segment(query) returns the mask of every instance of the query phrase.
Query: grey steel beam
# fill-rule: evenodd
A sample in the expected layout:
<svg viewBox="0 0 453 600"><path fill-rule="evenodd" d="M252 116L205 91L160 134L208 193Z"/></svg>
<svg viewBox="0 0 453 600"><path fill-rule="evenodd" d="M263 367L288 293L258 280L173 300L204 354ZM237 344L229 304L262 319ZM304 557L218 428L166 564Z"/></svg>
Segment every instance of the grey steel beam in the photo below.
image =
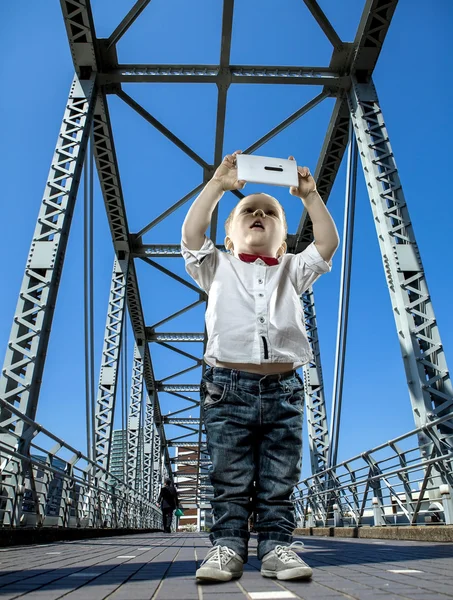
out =
<svg viewBox="0 0 453 600"><path fill-rule="evenodd" d="M149 4L150 0L137 0L137 1L124 18L121 22L115 29L109 37L107 43L107 49L116 44L119 40L126 32L129 28L140 15L146 7Z"/></svg>
<svg viewBox="0 0 453 600"><path fill-rule="evenodd" d="M113 422L116 400L116 395L118 376L118 369L126 305L126 286L129 264L129 256L122 251L120 258L115 257L113 267L106 322L99 380L96 403L95 422L95 463L109 472L111 452L111 445L113 430Z"/></svg>
<svg viewBox="0 0 453 600"><path fill-rule="evenodd" d="M146 257L141 257L143 261L158 270L162 273L170 277L179 283L187 287L198 294L200 293L200 288L196 286L179 276L174 273L168 269Z"/></svg>
<svg viewBox="0 0 453 600"><path fill-rule="evenodd" d="M150 342L154 341L158 342L162 341L163 342L204 342L206 336L202 333L182 333L150 332L147 330L146 340Z"/></svg>
<svg viewBox="0 0 453 600"><path fill-rule="evenodd" d="M194 361L197 363L192 366L186 368L176 372L174 372L169 375L161 380L161 383L166 381L170 379L173 379L182 375L190 372L201 366L202 361L199 359ZM191 358L190 354L180 352L181 354L186 356L187 358ZM172 347L168 348L174 351L179 350Z"/></svg>
<svg viewBox="0 0 453 600"><path fill-rule="evenodd" d="M353 45L351 72L361 79L369 79L375 67L397 5L399 0L367 0L362 15Z"/></svg>
<svg viewBox="0 0 453 600"><path fill-rule="evenodd" d="M99 48L96 42L96 34L92 14L88 0L60 0L61 7L73 61L76 72L79 76L82 72L87 70L99 73L99 65L101 64Z"/></svg>
<svg viewBox="0 0 453 600"><path fill-rule="evenodd" d="M127 482L129 486L136 489L138 488L137 481L138 474L143 475L139 465L139 439L144 425L141 419L143 396L143 377L144 347L143 342L140 348L135 342L134 350L130 396L130 403L128 419L127 454L126 460L127 464Z"/></svg>
<svg viewBox="0 0 453 600"><path fill-rule="evenodd" d="M165 245L159 244L143 244L134 246L133 255L136 257L143 257L143 256L155 258L164 258L168 257L177 258L181 258L181 246L178 244L169 244ZM225 251L225 246L222 244L216 244L216 248L221 251Z"/></svg>
<svg viewBox="0 0 453 600"><path fill-rule="evenodd" d="M244 65L233 66L203 65L152 65L120 64L110 67L105 67L100 75L100 84L105 85L127 83L214 83L220 86L228 86L232 84L284 84L313 85L329 87L333 89L348 88L349 78L329 67L272 66Z"/></svg>
<svg viewBox="0 0 453 600"><path fill-rule="evenodd" d="M93 144L91 143L85 157L84 166L84 247L84 326L85 348L85 385L86 407L87 454L92 461L95 454L94 450L95 430L94 420L95 408L95 385L94 362L94 262L94 201L94 165Z"/></svg>
<svg viewBox="0 0 453 600"><path fill-rule="evenodd" d="M36 413L53 317L78 188L92 122L95 93L95 83L94 76L87 80L80 80L76 75L72 82L38 216L22 282L0 380L0 398L16 408L27 417L34 420ZM27 443L27 424L2 406L0 412L1 442L20 451L21 445ZM16 492L6 487L8 495ZM5 467L4 458L0 467Z"/></svg>
<svg viewBox="0 0 453 600"><path fill-rule="evenodd" d="M101 91L97 98L93 123L93 135L95 159L101 189L105 205L113 243L116 252L124 251L130 255L129 236L129 231L120 178L107 103L105 95Z"/></svg>
<svg viewBox="0 0 453 600"><path fill-rule="evenodd" d="M187 392L188 393L194 393L199 392L200 388L200 384L167 384L163 385L158 382L158 388L162 391L170 393L172 392L183 393Z"/></svg>
<svg viewBox="0 0 453 600"><path fill-rule="evenodd" d="M153 428L152 451L152 479L151 498L153 502L157 502L162 483L163 466L162 463L162 447L161 432L163 432L163 427L156 428L155 424ZM170 457L169 459L167 465L171 468Z"/></svg>
<svg viewBox="0 0 453 600"><path fill-rule="evenodd" d="M167 317L147 328L148 330L153 331L158 327L183 314L199 305L203 304L205 298L202 298L180 310L173 313ZM203 292L200 296L205 296Z"/></svg>
<svg viewBox="0 0 453 600"><path fill-rule="evenodd" d="M202 459L200 460L191 458L185 459L182 457L178 456L178 458L172 458L171 460L172 464L181 464L193 466L196 465L202 465L209 466L211 463L210 459Z"/></svg>
<svg viewBox="0 0 453 600"><path fill-rule="evenodd" d="M193 189L180 200L165 211L155 219L143 228L134 236L139 239L146 233L161 222L186 203L190 199L201 191L204 186L204 182Z"/></svg>
<svg viewBox="0 0 453 600"><path fill-rule="evenodd" d="M325 392L322 371L320 347L318 333L313 289L311 286L302 296L304 319L308 339L314 359L302 367L307 411L307 421L310 456L312 475L324 471L327 467L327 462L329 447L329 438L325 399Z"/></svg>
<svg viewBox="0 0 453 600"><path fill-rule="evenodd" d="M348 138L349 124L350 117L346 99L342 98L338 98L335 104L315 171L314 176L319 194L326 205L342 161ZM288 251L297 254L304 250L313 240L313 231L312 224L307 211L304 209L302 216L292 243L288 243Z"/></svg>
<svg viewBox="0 0 453 600"><path fill-rule="evenodd" d="M181 150L185 153L204 169L209 169L210 165L205 161L167 128L154 117L132 98L122 90L118 90L117 95L129 106L134 110L168 139L172 142Z"/></svg>
<svg viewBox="0 0 453 600"><path fill-rule="evenodd" d="M350 109L368 191L401 350L416 427L423 427L433 419L453 414L453 388L420 255L379 101L373 83L361 84L354 80L349 97ZM453 439L453 417L443 422L437 429L439 437L451 443ZM425 439L421 439L422 455L428 459L429 447Z"/></svg>
<svg viewBox="0 0 453 600"><path fill-rule="evenodd" d="M229 87L231 83L230 64L231 41L233 16L234 0L223 0L223 7L220 57L220 66L219 70L220 80L215 81L218 89L214 151L214 160L213 164L217 166L221 163L223 155L223 150L227 96ZM218 204L211 215L210 236L213 242L216 243L218 212Z"/></svg>
<svg viewBox="0 0 453 600"><path fill-rule="evenodd" d="M138 439L138 448L137 465L135 483L135 488L136 492L142 496L144 495L144 407L144 397L142 400L140 415L140 425Z"/></svg>
<svg viewBox="0 0 453 600"><path fill-rule="evenodd" d="M184 413L189 412L190 408L195 409L199 404L199 402L188 397L184 395L173 393L172 394L175 398L180 398L187 401L192 403L191 407L186 407L179 410L169 412L166 416L166 418L171 418ZM188 416L191 417L191 415Z"/></svg>
<svg viewBox="0 0 453 600"><path fill-rule="evenodd" d="M193 479L197 479L197 474L195 473L184 473L184 477L188 479L188 480ZM209 480L209 475L205 474L204 474L200 476L200 479L205 481ZM183 485L190 485L190 481L185 481L184 483L183 481ZM203 487L208 488L211 486L207 485L205 486L200 486Z"/></svg>
<svg viewBox="0 0 453 600"><path fill-rule="evenodd" d="M177 418L173 419L165 416L163 418L165 423L176 425L186 425L184 426L193 425L199 425L200 423L200 419L190 418Z"/></svg>
<svg viewBox="0 0 453 600"><path fill-rule="evenodd" d="M152 500L153 464L153 436L154 424L153 403L147 393L146 394L145 416L144 431L144 448L143 471L143 492L146 500Z"/></svg>
<svg viewBox="0 0 453 600"><path fill-rule="evenodd" d="M300 118L330 95L327 91L323 91L299 109L277 126L270 131L244 151L244 154L251 154L290 125Z"/></svg>
<svg viewBox="0 0 453 600"><path fill-rule="evenodd" d="M324 33L336 50L340 50L343 48L343 44L341 40L335 30L317 2L314 0L304 0L304 2L319 25Z"/></svg>
<svg viewBox="0 0 453 600"><path fill-rule="evenodd" d="M352 121L350 126L348 158L347 163L346 188L342 252L338 317L335 362L331 410L330 441L327 468L331 468L337 464L337 458L340 428L341 408L342 404L344 373L349 310L350 286L352 263L356 190L357 166L357 145L354 140Z"/></svg>
<svg viewBox="0 0 453 600"><path fill-rule="evenodd" d="M202 364L202 359L195 356L189 353L183 351L168 344L161 342L157 342L160 346L175 352L187 358L188 358L194 362L196 366L201 366Z"/></svg>

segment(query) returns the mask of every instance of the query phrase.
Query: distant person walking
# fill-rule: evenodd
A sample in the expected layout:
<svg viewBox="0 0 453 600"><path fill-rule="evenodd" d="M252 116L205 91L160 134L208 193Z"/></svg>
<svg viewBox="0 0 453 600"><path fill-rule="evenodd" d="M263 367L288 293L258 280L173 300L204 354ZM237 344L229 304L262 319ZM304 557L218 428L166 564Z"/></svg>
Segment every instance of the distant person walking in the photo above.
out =
<svg viewBox="0 0 453 600"><path fill-rule="evenodd" d="M174 510L179 507L179 498L176 489L171 480L168 477L165 481L165 485L162 487L157 501L163 513L163 518L164 532L171 533L171 526Z"/></svg>

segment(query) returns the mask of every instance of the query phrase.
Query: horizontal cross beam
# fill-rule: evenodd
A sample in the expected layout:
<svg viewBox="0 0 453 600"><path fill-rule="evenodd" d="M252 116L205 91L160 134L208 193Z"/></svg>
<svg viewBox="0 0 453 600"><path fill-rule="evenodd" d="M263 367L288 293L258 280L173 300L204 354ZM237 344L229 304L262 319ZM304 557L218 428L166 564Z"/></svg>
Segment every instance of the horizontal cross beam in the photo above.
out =
<svg viewBox="0 0 453 600"><path fill-rule="evenodd" d="M281 83L311 85L321 85L329 87L348 89L350 78L328 67L268 66L237 66L221 67L217 65L149 65L120 64L114 67L105 69L99 74L99 80L102 85L125 83L214 83L219 85L242 84L272 84Z"/></svg>

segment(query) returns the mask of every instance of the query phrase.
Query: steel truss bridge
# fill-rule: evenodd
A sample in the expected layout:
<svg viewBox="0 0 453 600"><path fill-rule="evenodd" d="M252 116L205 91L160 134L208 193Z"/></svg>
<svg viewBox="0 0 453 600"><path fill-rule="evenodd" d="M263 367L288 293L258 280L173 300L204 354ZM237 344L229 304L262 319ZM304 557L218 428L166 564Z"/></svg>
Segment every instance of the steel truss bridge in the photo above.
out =
<svg viewBox="0 0 453 600"><path fill-rule="evenodd" d="M153 260L160 257L181 258L179 245L142 243L143 236L199 193L222 159L228 91L235 85L248 84L321 86L323 91L243 151L250 154L327 98L336 99L315 172L318 191L326 204L345 152L347 156L346 206L341 267L340 311L335 366L332 425L329 433L313 289L301 296L314 361L303 367L312 476L297 487L294 498L301 526L416 523L427 516L441 523L452 523L453 389L424 270L373 78L373 73L398 0L366 0L354 42L343 42L315 0L303 0L333 48L329 65L286 67L230 64L234 0L224 0L219 64L119 64L116 44L151 1L138 0L107 39L98 39L89 0L61 0L61 7L74 65L74 74L27 261L0 380L1 519L3 527L58 525L62 527L160 527L161 517L154 504L164 475L174 477L175 467L190 467L180 488L183 503L202 510L210 496L203 426L199 413L198 385L172 384L171 380L203 366L202 353L195 355L172 345L181 342L199 342L205 351L206 331L171 331L171 320L207 301L204 292ZM402 355L415 424L415 430L340 464L336 464L347 329L356 178L360 161L366 183ZM93 384L92 324L92 282L90 278L90 244L86 244L85 291L87 377L87 452L72 447L35 421L46 355L73 212L85 165L85 200L88 207L95 173L99 179L115 252L98 384ZM203 168L203 181L139 231L129 230L107 98L114 94ZM217 85L217 113L213 162L206 162L123 90L123 83L208 83ZM195 293L196 301L161 321L151 325L143 311L135 265L140 259ZM127 453L123 479L110 473L113 419L124 344L126 311L130 317L135 341L127 423ZM152 348L157 344L189 359L194 365L161 381L155 375ZM296 230L288 236L288 252L299 253L313 240L312 224L305 211ZM161 393L171 394L187 403L183 409L163 415L160 398ZM211 237L217 245L218 213L217 208L212 217ZM172 457L170 447L188 448L188 453ZM170 438L167 426L177 427L180 434Z"/></svg>

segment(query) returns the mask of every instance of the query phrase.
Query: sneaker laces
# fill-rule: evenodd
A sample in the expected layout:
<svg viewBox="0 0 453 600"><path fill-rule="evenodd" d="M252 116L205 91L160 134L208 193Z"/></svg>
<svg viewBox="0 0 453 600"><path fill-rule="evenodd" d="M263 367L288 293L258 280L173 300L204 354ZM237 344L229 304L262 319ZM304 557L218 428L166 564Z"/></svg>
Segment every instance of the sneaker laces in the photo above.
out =
<svg viewBox="0 0 453 600"><path fill-rule="evenodd" d="M292 560L296 560L300 562L304 562L296 553L292 548L297 548L302 549L304 546L303 542L299 541L295 541L289 546L285 546L277 545L274 550L276 555L282 562L286 564Z"/></svg>
<svg viewBox="0 0 453 600"><path fill-rule="evenodd" d="M229 547L225 546L216 545L209 551L204 561L203 560L202 566L209 563L213 563L217 565L220 570L230 559L234 557L236 553L231 549Z"/></svg>

